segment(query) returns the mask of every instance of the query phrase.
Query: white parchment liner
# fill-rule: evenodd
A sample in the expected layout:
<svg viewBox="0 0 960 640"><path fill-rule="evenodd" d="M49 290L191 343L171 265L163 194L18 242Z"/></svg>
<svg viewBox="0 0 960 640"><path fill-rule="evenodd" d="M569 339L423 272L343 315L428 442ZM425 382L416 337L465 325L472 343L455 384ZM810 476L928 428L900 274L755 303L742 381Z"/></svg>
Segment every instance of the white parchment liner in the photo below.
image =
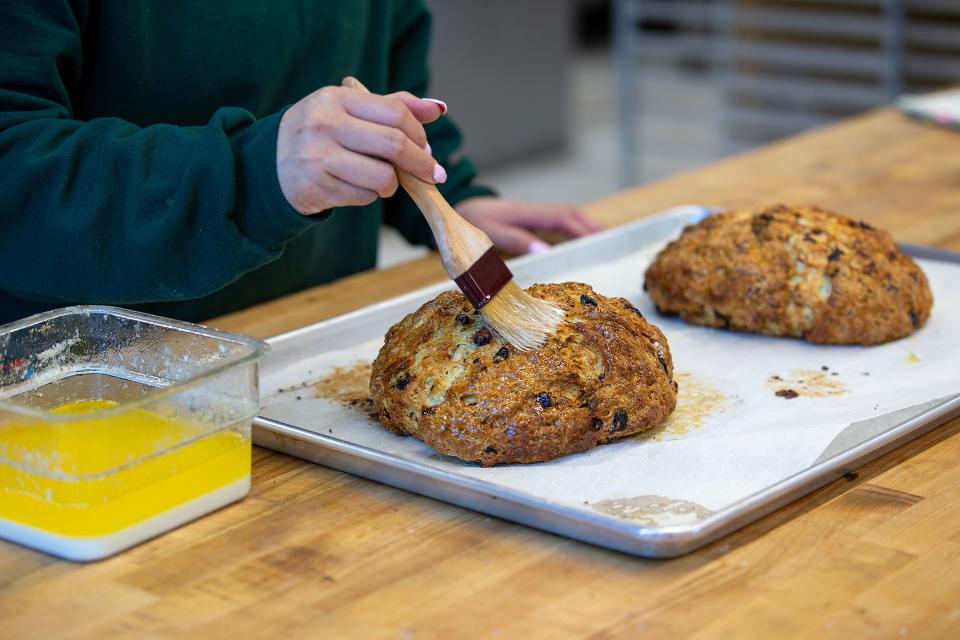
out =
<svg viewBox="0 0 960 640"><path fill-rule="evenodd" d="M799 340L774 338L699 327L658 315L642 290L643 274L659 245L592 267L560 274L550 280L587 282L603 295L627 297L666 334L684 395L684 377L692 378L694 386L718 391L715 410L685 432L661 431L656 437L632 438L546 463L485 468L439 455L417 439L394 436L363 410L312 396L309 386L299 393L266 393L262 415L402 457L510 488L553 502L659 525L680 524L724 508L811 465L838 434L850 424L960 392L960 265L920 260L934 293L934 310L928 324L915 335L893 343L873 347L815 346ZM311 371L313 379L322 377L334 367L348 367L361 360L371 362L383 341L375 341L348 350L329 352L306 360L297 368ZM816 375L846 391L838 395L785 399L774 394L775 388L792 386L795 370L801 380ZM772 381L770 376L781 376L783 383Z"/></svg>

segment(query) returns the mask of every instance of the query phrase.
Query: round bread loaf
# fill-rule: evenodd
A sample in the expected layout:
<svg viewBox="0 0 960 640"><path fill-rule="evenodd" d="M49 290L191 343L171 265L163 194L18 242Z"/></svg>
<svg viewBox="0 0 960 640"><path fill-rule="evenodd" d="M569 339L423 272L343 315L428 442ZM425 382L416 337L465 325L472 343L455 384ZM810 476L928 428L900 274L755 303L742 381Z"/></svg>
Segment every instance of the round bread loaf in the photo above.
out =
<svg viewBox="0 0 960 640"><path fill-rule="evenodd" d="M647 270L644 287L660 312L677 315L692 323L780 336L791 336L822 344L876 344L904 337L923 325L929 316L933 300L926 277L914 261L900 251L888 233L836 213L813 207L795 208L779 205L757 210L737 210L714 215L684 229L680 237L660 252Z"/></svg>
<svg viewBox="0 0 960 640"><path fill-rule="evenodd" d="M497 341L460 292L444 292L392 327L373 365L370 390L381 421L391 430L416 436L441 453L486 465L541 461L592 448L597 445L645 431L663 421L675 409L677 392L671 357L665 337L626 299L604 297L582 283L534 285L527 290L533 296L553 301L566 311L566 320L541 349L521 353Z"/></svg>

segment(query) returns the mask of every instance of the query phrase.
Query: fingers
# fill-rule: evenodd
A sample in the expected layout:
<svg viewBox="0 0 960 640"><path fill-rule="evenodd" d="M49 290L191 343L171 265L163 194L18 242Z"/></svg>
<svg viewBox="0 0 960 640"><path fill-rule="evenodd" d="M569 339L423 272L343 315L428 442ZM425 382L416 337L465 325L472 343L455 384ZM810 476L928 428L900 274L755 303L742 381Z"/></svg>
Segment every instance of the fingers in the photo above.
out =
<svg viewBox="0 0 960 640"><path fill-rule="evenodd" d="M514 213L510 222L530 229L541 230L558 231L570 237L581 237L601 230L604 228L589 216L572 205L562 204L554 204L538 205L519 202L513 204Z"/></svg>
<svg viewBox="0 0 960 640"><path fill-rule="evenodd" d="M485 226L484 230L498 249L513 254L537 253L548 249L549 245L530 232L520 227L498 224Z"/></svg>
<svg viewBox="0 0 960 640"><path fill-rule="evenodd" d="M432 158L422 124L437 119L445 109L441 103L417 98L406 92L386 96L374 95L340 87L323 87L294 104L283 114L277 134L276 153L277 176L283 195L293 208L306 215L341 206L357 206L371 203L378 197L388 197L398 189L396 169L402 169L429 183L443 183L446 179L445 170Z"/></svg>
<svg viewBox="0 0 960 640"><path fill-rule="evenodd" d="M353 119L333 132L334 139L344 147L358 153L381 158L396 167L404 170L427 182L434 183L443 183L447 178L443 169L424 148L418 146L400 130L384 125Z"/></svg>
<svg viewBox="0 0 960 640"><path fill-rule="evenodd" d="M576 209L576 216L585 227L589 229L591 233L594 233L602 231L606 229L606 227L590 215L582 210L580 209Z"/></svg>
<svg viewBox="0 0 960 640"><path fill-rule="evenodd" d="M396 97L367 94L352 90L345 90L342 103L347 112L356 118L401 130L418 147L423 148L427 142L427 137L422 125L416 118L407 104L402 100Z"/></svg>
<svg viewBox="0 0 960 640"><path fill-rule="evenodd" d="M297 210L306 215L318 213L335 207L350 206L365 206L375 201L380 196L374 191L359 187L321 170L311 174L310 178L301 180L302 184L296 191L296 198L288 199Z"/></svg>
<svg viewBox="0 0 960 640"><path fill-rule="evenodd" d="M426 124L434 121L447 111L447 106L445 102L430 98L419 98L408 92L397 92L387 96L401 101L410 111L417 120L422 124Z"/></svg>
<svg viewBox="0 0 960 640"><path fill-rule="evenodd" d="M328 173L321 178L325 191L333 194L338 206L365 206L377 200L378 195L375 191L362 188L334 176Z"/></svg>
<svg viewBox="0 0 960 640"><path fill-rule="evenodd" d="M582 237L590 234L594 231L589 224L585 223L577 210L569 210L565 209L554 213L548 212L547 215L556 215L557 229L571 237Z"/></svg>
<svg viewBox="0 0 960 640"><path fill-rule="evenodd" d="M331 159L327 170L333 177L365 190L374 192L381 197L388 197L394 194L399 186L394 168L386 162L357 153L343 150Z"/></svg>
<svg viewBox="0 0 960 640"><path fill-rule="evenodd" d="M487 233L498 248L513 253L537 253L550 247L534 234L538 231L555 231L571 237L579 237L601 230L602 226L589 216L572 206L563 204L543 205L530 204L521 201L482 196L467 199L458 203L457 211L467 220Z"/></svg>

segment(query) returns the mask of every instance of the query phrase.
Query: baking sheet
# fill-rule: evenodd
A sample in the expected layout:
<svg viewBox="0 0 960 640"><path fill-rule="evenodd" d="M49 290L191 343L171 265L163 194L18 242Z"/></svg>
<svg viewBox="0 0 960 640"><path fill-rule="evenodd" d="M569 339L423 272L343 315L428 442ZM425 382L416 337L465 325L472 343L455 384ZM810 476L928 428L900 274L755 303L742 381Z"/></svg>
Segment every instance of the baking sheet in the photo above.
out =
<svg viewBox="0 0 960 640"><path fill-rule="evenodd" d="M523 285L536 281L583 281L605 295L627 297L666 333L673 354L680 390L677 413L656 431L546 463L485 468L438 454L418 440L392 435L372 415L365 391L368 368L389 326L450 285L445 283L272 339L273 352L262 364L263 407L255 442L381 481L598 544L642 555L670 556L693 549L832 479L850 467L946 419L960 407L960 375L947 354L959 352L960 331L952 320L960 315L960 264L941 258L920 260L934 290L935 308L928 325L912 337L879 347L826 346L699 327L657 314L642 290L643 273L656 252L685 225L706 215L703 207L684 207L511 263L516 279ZM786 389L800 394L795 399L775 395Z"/></svg>
<svg viewBox="0 0 960 640"><path fill-rule="evenodd" d="M948 89L941 91L917 95L901 95L896 101L898 106L907 114L917 119L930 121L942 126L954 128L960 128L960 90L954 89Z"/></svg>

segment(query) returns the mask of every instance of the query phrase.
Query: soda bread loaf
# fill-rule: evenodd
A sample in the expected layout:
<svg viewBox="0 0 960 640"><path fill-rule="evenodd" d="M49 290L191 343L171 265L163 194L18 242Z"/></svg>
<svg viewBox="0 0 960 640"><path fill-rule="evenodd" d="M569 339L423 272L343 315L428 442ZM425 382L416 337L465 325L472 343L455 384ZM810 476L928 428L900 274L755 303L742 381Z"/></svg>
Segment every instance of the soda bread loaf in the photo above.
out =
<svg viewBox="0 0 960 640"><path fill-rule="evenodd" d="M792 207L777 205L755 210L736 210L714 215L684 229L680 237L660 252L647 270L644 286L659 311L697 324L781 336L791 336L822 344L877 344L901 338L923 326L931 312L932 296L925 274L910 257L901 252L888 233L839 214L814 207Z"/></svg>
<svg viewBox="0 0 960 640"><path fill-rule="evenodd" d="M597 445L642 432L662 422L675 409L677 392L670 353L665 336L626 299L604 297L582 283L532 285L527 291L534 296L553 301L566 311L566 320L541 348L523 353L501 343L484 325L462 294L449 290L392 326L373 365L370 389L381 422L393 431L418 437L439 452L484 465L538 462L589 449Z"/></svg>

